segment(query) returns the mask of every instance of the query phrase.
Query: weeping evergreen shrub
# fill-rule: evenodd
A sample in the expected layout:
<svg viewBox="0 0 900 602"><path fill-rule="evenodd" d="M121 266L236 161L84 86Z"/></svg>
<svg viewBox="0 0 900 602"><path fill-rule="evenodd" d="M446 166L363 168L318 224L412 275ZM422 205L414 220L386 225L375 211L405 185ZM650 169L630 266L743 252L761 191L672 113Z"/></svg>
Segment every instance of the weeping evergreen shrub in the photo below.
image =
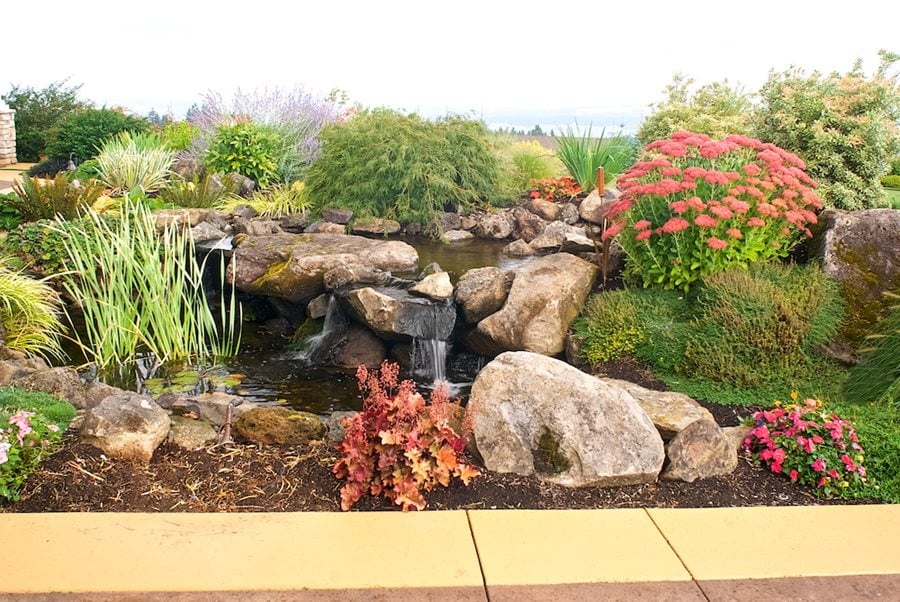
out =
<svg viewBox="0 0 900 602"><path fill-rule="evenodd" d="M500 160L493 151L486 128L482 123L452 116L432 122L413 114L405 115L387 108L361 112L345 123L326 126L321 133L322 153L307 173L306 184L316 209L335 207L351 209L356 218L373 217L389 218L408 223L435 224L437 213L447 210L468 211L507 200L501 186L502 172Z"/></svg>

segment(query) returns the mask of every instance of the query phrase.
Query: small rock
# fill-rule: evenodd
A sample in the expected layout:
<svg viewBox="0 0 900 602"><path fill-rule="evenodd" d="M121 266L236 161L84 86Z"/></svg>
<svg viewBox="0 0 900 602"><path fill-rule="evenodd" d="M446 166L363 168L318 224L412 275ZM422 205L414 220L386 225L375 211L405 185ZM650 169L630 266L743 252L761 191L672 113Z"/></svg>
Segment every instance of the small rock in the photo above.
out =
<svg viewBox="0 0 900 602"><path fill-rule="evenodd" d="M462 216L460 222L460 229L464 230L469 231L473 229L477 226L478 222L474 217L468 216Z"/></svg>
<svg viewBox="0 0 900 602"><path fill-rule="evenodd" d="M739 426L722 427L722 431L728 439L730 445L736 455L743 449L745 439L749 437L752 429L751 425L737 425Z"/></svg>
<svg viewBox="0 0 900 602"><path fill-rule="evenodd" d="M250 443L260 443L266 445L295 445L307 443L311 440L320 439L324 436L325 427L321 419L314 414L292 410L280 407L256 407L242 415L234 424L233 433L239 438Z"/></svg>
<svg viewBox="0 0 900 602"><path fill-rule="evenodd" d="M526 206L529 211L547 221L555 221L559 218L560 212L560 207L557 203L543 199L537 198L535 199L531 199Z"/></svg>
<svg viewBox="0 0 900 602"><path fill-rule="evenodd" d="M574 234L585 236L584 231L564 223L565 222L553 222L547 226L539 236L530 242L531 248L536 251L545 250L552 250L559 249L566 239L567 235ZM593 244L590 248L593 249Z"/></svg>
<svg viewBox="0 0 900 602"><path fill-rule="evenodd" d="M655 391L625 380L606 378L602 380L625 390L634 398L651 420L659 431L664 441L668 441L690 425L699 420L714 421L712 414L693 399L684 394L671 391Z"/></svg>
<svg viewBox="0 0 900 602"><path fill-rule="evenodd" d="M172 166L172 171L186 181L190 182L196 179L201 179L204 174L204 168L201 162L196 158L185 155L180 155L175 161Z"/></svg>
<svg viewBox="0 0 900 602"><path fill-rule="evenodd" d="M580 218L577 207L572 203L566 203L561 206L560 214L558 218L559 220L571 225L577 223Z"/></svg>
<svg viewBox="0 0 900 602"><path fill-rule="evenodd" d="M130 392L124 392L106 398L95 407L86 412L80 435L83 441L100 449L109 456L143 464L149 464L153 452L167 437L170 427L170 420L168 414L149 398Z"/></svg>
<svg viewBox="0 0 900 602"><path fill-rule="evenodd" d="M610 203L616 200L621 196L621 192L615 187L607 188L603 197L599 195L596 189L591 192L586 198L581 201L578 210L580 217L585 221L597 224L603 224Z"/></svg>
<svg viewBox="0 0 900 602"><path fill-rule="evenodd" d="M349 223L353 216L353 212L351 210L343 209L325 209L322 213L323 219L328 222L345 225Z"/></svg>
<svg viewBox="0 0 900 602"><path fill-rule="evenodd" d="M306 312L308 317L315 319L320 319L326 316L329 303L331 296L328 294L322 294L310 301L307 306Z"/></svg>
<svg viewBox="0 0 900 602"><path fill-rule="evenodd" d="M448 243L453 243L471 240L475 238L473 234L465 230L449 230L451 231L445 231L441 239Z"/></svg>
<svg viewBox="0 0 900 602"><path fill-rule="evenodd" d="M370 369L377 369L386 357L385 343L362 324L353 323L344 330L334 334L328 338L325 345L316 353L315 360L322 365L355 372L360 365L364 365Z"/></svg>
<svg viewBox="0 0 900 602"><path fill-rule="evenodd" d="M459 230L461 227L462 221L459 214L454 212L445 212L440 214L439 220L441 228L444 233L455 230Z"/></svg>
<svg viewBox="0 0 900 602"><path fill-rule="evenodd" d="M189 451L193 451L205 448L209 445L216 443L217 439L217 434L212 425L207 422L182 416L173 416L171 419L171 425L168 437L168 441L181 448Z"/></svg>
<svg viewBox="0 0 900 602"><path fill-rule="evenodd" d="M693 422L677 434L666 446L668 463L661 476L663 479L690 482L700 479L733 473L737 466L737 453L729 438L713 420L705 419Z"/></svg>
<svg viewBox="0 0 900 602"><path fill-rule="evenodd" d="M96 381L86 386L84 390L84 405L85 409L89 409L95 407L106 398L112 395L117 395L125 393L125 391L116 387L108 385L102 382Z"/></svg>
<svg viewBox="0 0 900 602"><path fill-rule="evenodd" d="M324 286L327 291L333 291L352 284L373 284L379 286L387 285L391 280L391 273L375 268L362 265L344 265L332 269L326 272L323 276L323 282Z"/></svg>
<svg viewBox="0 0 900 602"><path fill-rule="evenodd" d="M169 226L176 224L193 228L205 221L209 210L193 208L183 208L181 209L166 209L153 212L153 216L156 222L156 227L160 231Z"/></svg>
<svg viewBox="0 0 900 602"><path fill-rule="evenodd" d="M535 250L526 242L524 240L518 239L509 244L504 247L503 252L507 257L527 257L535 254Z"/></svg>
<svg viewBox="0 0 900 602"><path fill-rule="evenodd" d="M199 242L223 239L227 237L225 233L208 222L204 221L191 229L191 235L195 242Z"/></svg>
<svg viewBox="0 0 900 602"><path fill-rule="evenodd" d="M518 207L513 210L513 214L515 221L515 228L514 233L516 238L529 242L533 240L541 234L542 234L548 223L539 216L522 207Z"/></svg>
<svg viewBox="0 0 900 602"><path fill-rule="evenodd" d="M574 254L594 252L595 248L594 242L584 234L577 232L571 231L566 233L562 243L560 246L560 251Z"/></svg>
<svg viewBox="0 0 900 602"><path fill-rule="evenodd" d="M439 272L428 275L409 289L411 293L426 297L438 301L443 301L452 297L454 290L448 272Z"/></svg>
<svg viewBox="0 0 900 602"><path fill-rule="evenodd" d="M248 221L237 221L234 225L234 232L238 234L245 234L249 236L263 236L282 233L279 221L263 219L252 219Z"/></svg>
<svg viewBox="0 0 900 602"><path fill-rule="evenodd" d="M307 214L303 213L295 213L284 217L280 221L280 226L283 231L293 233L303 233L308 224Z"/></svg>
<svg viewBox="0 0 900 602"><path fill-rule="evenodd" d="M353 411L338 411L331 414L324 422L327 432L326 439L329 444L333 446L343 442L345 431L344 425L345 421L351 419L360 413Z"/></svg>
<svg viewBox="0 0 900 602"><path fill-rule="evenodd" d="M353 234L362 234L377 235L381 236L399 233L401 229L400 223L394 220L377 218L370 218L363 220L358 220L353 223L351 230Z"/></svg>
<svg viewBox="0 0 900 602"><path fill-rule="evenodd" d="M229 187L233 190L237 190L238 195L245 198L252 196L256 188L256 182L249 178L238 173L234 172L226 175L225 178Z"/></svg>
<svg viewBox="0 0 900 602"><path fill-rule="evenodd" d="M478 237L499 240L509 238L513 231L513 224L509 216L506 212L484 214L475 228L475 233Z"/></svg>
<svg viewBox="0 0 900 602"><path fill-rule="evenodd" d="M249 220L258 216L258 212L252 207L245 204L237 205L232 212L232 215L235 217L241 218Z"/></svg>
<svg viewBox="0 0 900 602"><path fill-rule="evenodd" d="M243 399L238 396L216 391L197 395L174 401L171 406L172 414L181 415L195 414L198 419L205 420L217 426L225 424L229 405L235 408L243 403Z"/></svg>
<svg viewBox="0 0 900 602"><path fill-rule="evenodd" d="M304 231L306 233L331 234L346 234L346 225L336 223L329 221L317 221L307 227Z"/></svg>

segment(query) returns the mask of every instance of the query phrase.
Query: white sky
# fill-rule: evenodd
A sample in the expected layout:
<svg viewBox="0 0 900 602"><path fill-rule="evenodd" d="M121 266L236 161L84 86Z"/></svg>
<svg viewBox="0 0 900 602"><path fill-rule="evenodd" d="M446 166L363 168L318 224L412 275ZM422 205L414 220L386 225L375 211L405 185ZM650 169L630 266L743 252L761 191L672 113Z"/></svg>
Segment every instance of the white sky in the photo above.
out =
<svg viewBox="0 0 900 602"><path fill-rule="evenodd" d="M322 94L339 87L364 106L385 105L431 114L472 111L496 122L509 114L569 113L573 116L604 112L645 111L678 70L703 83L727 78L754 91L765 79L770 68L782 70L794 64L810 70L848 70L859 56L869 72L876 67L879 47L900 52L900 3L895 0L841 2L788 0L702 1L681 0L616 2L564 0L501 2L463 0L373 1L211 0L44 0L38 3L4 0L0 9L0 34L5 52L0 64L0 93L14 84L42 87L63 77L83 85L82 95L100 104L123 105L143 114L153 108L162 113L171 110L179 116L209 88L228 94L236 88L299 84Z"/></svg>

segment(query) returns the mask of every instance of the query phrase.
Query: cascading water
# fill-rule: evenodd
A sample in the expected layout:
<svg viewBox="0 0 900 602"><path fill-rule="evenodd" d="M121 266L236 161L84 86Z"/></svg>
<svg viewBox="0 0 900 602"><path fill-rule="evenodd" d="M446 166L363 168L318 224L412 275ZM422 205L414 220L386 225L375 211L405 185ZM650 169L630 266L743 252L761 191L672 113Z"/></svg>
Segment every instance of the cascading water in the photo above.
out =
<svg viewBox="0 0 900 602"><path fill-rule="evenodd" d="M421 378L431 379L433 383L447 382L446 369L448 345L447 341L432 339L426 340L415 338L411 347L411 360L412 370L415 375Z"/></svg>
<svg viewBox="0 0 900 602"><path fill-rule="evenodd" d="M318 357L326 347L326 343L332 334L346 326L346 317L342 314L337 299L332 294L329 299L324 319L322 331L318 334L309 337L304 343L304 349L296 353L296 359L304 360L311 363L315 363Z"/></svg>

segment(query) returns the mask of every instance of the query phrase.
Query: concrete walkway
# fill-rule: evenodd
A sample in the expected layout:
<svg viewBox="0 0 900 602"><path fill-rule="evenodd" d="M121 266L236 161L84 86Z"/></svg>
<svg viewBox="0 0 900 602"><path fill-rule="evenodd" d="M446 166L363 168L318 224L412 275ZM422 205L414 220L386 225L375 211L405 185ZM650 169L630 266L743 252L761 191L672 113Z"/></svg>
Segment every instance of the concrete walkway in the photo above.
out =
<svg viewBox="0 0 900 602"><path fill-rule="evenodd" d="M577 511L534 511L484 510L410 513L110 514L0 514L0 537L4 551L0 581L0 600L460 600L519 601L542 600L900 600L900 505L871 506L773 507L722 509L642 509Z"/></svg>
<svg viewBox="0 0 900 602"><path fill-rule="evenodd" d="M35 164L31 163L24 163L20 162L15 164L2 167L0 167L0 193L5 193L10 192L14 183L20 180L21 174L31 168Z"/></svg>

